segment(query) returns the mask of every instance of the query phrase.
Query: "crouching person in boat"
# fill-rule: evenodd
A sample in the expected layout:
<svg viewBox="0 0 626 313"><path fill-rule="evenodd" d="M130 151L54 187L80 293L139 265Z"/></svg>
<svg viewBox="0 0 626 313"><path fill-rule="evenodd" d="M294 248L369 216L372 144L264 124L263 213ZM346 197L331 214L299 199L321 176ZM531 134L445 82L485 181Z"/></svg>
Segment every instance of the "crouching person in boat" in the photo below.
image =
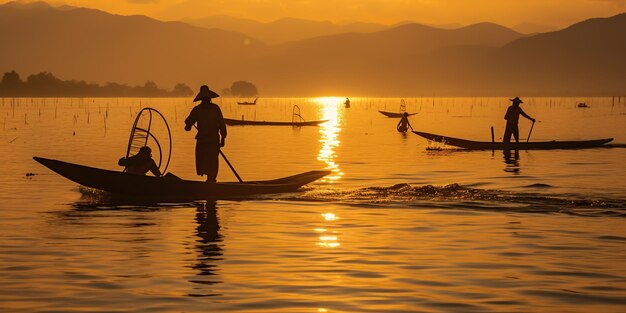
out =
<svg viewBox="0 0 626 313"><path fill-rule="evenodd" d="M125 167L125 172L136 174L145 175L149 171L158 177L162 176L161 172L153 159L152 160L151 149L147 146L143 146L136 155L129 157L123 157L118 161L118 165Z"/></svg>
<svg viewBox="0 0 626 313"><path fill-rule="evenodd" d="M397 129L398 131L403 133L407 132L409 127L413 130L413 128L410 123L408 118L409 116L410 115L406 112L404 112L402 117L398 124L397 125Z"/></svg>
<svg viewBox="0 0 626 313"><path fill-rule="evenodd" d="M195 151L196 163L196 171L198 176L207 175L207 182L216 182L216 178L218 173L219 161L218 159L220 148L224 146L227 133L226 127L221 110L217 104L212 103L212 98L216 98L220 96L211 90L204 84L193 102L200 101L202 102L193 108L188 116L185 120L185 130L189 132L194 124L197 124L196 147Z"/></svg>
<svg viewBox="0 0 626 313"><path fill-rule="evenodd" d="M519 131L518 127L519 117L521 115L530 120L534 123L535 119L526 114L519 106L524 102L518 97L509 100L512 101L512 105L508 108L504 118L507 122L505 132L503 138L503 142L509 143L512 135L514 136L516 142L519 143Z"/></svg>

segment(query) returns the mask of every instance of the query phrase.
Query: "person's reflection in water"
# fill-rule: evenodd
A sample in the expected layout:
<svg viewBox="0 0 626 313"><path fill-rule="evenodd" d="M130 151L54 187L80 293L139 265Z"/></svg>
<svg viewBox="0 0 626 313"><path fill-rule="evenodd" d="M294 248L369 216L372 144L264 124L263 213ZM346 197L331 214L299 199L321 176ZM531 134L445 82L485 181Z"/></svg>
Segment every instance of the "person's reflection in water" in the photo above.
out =
<svg viewBox="0 0 626 313"><path fill-rule="evenodd" d="M208 201L205 203L198 203L196 210L196 233L199 238L196 245L196 249L198 253L198 262L191 267L199 271L198 276L210 276L217 275L215 271L217 266L215 262L220 260L222 255L222 249L220 245L222 238L219 232L220 228L217 216L216 201ZM192 283L207 285L212 285L221 282L214 279L204 279L191 280ZM191 296L212 296L216 294L196 294Z"/></svg>
<svg viewBox="0 0 626 313"><path fill-rule="evenodd" d="M516 174L516 175L520 173L519 160L519 150L513 150L515 151L507 150L503 150L503 155L506 166L504 170L506 172L512 173Z"/></svg>

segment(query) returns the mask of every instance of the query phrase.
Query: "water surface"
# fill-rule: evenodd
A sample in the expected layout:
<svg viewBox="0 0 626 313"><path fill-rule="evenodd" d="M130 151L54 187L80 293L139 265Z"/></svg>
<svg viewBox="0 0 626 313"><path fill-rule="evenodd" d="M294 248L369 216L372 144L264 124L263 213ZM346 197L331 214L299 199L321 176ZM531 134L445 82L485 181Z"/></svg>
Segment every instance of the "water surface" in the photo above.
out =
<svg viewBox="0 0 626 313"><path fill-rule="evenodd" d="M396 120L383 117L377 110L398 111L400 99L351 98L351 109L343 108L343 98L259 99L257 106L238 106L235 99L218 99L226 117L262 120L291 121L293 106L298 105L305 120L330 120L320 127L230 127L224 151L244 180L271 179L314 169L331 169L333 174L298 193L265 196L250 200L165 204L116 203L107 195L84 189L37 164L31 156L41 156L108 169L117 169L117 159L125 154L130 128L137 112L146 105L160 110L170 124L174 146L169 171L188 179L197 179L193 165L193 133L183 131L183 121L193 104L187 99L0 99L0 169L0 308L9 312L126 311L141 312L180 311L281 312L527 312L531 311L614 312L626 310L626 232L623 220L626 210L626 148L606 148L570 151L468 152L438 147L412 134L401 135L395 131ZM538 120L531 135L531 140L614 138L616 143L626 143L626 102L624 98L528 98L522 108ZM497 138L502 135L507 98L405 98L414 129L475 140L490 140L490 127L495 126ZM234 176L222 162L218 181L234 181ZM527 137L531 122L520 121L521 137ZM583 100L589 109L575 108Z"/></svg>

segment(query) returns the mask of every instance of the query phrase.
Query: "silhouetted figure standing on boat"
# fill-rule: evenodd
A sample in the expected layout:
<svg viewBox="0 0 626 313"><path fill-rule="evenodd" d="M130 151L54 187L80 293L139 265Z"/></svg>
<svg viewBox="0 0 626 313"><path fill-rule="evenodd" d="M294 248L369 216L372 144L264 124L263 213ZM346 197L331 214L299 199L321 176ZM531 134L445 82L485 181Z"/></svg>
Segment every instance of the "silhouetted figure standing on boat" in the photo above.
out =
<svg viewBox="0 0 626 313"><path fill-rule="evenodd" d="M207 174L207 182L215 182L217 176L219 164L218 156L220 148L224 146L227 133L226 127L221 110L217 104L212 103L212 98L216 98L220 96L211 90L205 85L203 85L194 100L194 102L201 100L201 103L193 108L189 115L185 120L185 130L190 131L193 125L197 123L197 128L198 132L195 138L197 140L195 152L196 160L196 171L199 176Z"/></svg>
<svg viewBox="0 0 626 313"><path fill-rule="evenodd" d="M350 102L349 98L346 98L346 101L344 102L345 106L345 108L350 108Z"/></svg>
<svg viewBox="0 0 626 313"><path fill-rule="evenodd" d="M145 175L149 171L158 177L162 176L161 172L153 159L151 154L152 150L147 146L143 146L136 155L121 158L118 162L118 165L125 166L125 172L136 174Z"/></svg>
<svg viewBox="0 0 626 313"><path fill-rule="evenodd" d="M507 122L505 132L503 138L503 142L509 143L512 135L514 136L516 142L519 143L519 131L518 127L519 117L521 115L530 120L534 123L535 119L526 114L520 107L519 105L524 102L518 97L509 100L513 102L511 106L508 108L504 118Z"/></svg>
<svg viewBox="0 0 626 313"><path fill-rule="evenodd" d="M397 129L398 131L403 133L407 132L409 127L413 130L413 128L410 123L408 118L409 116L410 115L406 112L404 112L401 118L401 119L397 125Z"/></svg>

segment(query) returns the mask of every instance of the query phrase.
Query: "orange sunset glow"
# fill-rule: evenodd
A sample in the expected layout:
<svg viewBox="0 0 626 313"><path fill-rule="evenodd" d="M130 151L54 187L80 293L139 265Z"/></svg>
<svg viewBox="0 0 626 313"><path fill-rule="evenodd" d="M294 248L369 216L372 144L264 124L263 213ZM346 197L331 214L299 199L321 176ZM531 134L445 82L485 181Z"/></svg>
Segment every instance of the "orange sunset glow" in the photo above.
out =
<svg viewBox="0 0 626 313"><path fill-rule="evenodd" d="M513 312L626 312L626 38L626 0L88 0L0 1L0 313L79 312L273 312L306 313Z"/></svg>
<svg viewBox="0 0 626 313"><path fill-rule="evenodd" d="M447 1L439 0L420 0L412 1L390 0L365 0L361 1L347 0L323 1L269 0L265 1L245 0L221 1L187 0L58 0L49 2L58 5L66 5L92 8L123 15L141 14L164 20L198 19L211 16L224 15L236 18L248 19L264 22L269 22L284 18L296 18L317 21L329 21L337 23L358 22L393 24L405 21L413 21L426 24L442 25L451 24L469 24L488 21L511 27L523 23L538 23L560 28L583 19L594 17L606 17L620 13L624 10L626 3L621 0L562 0L542 1L538 0L522 1L458 0ZM11 2L4 0L0 3Z"/></svg>

